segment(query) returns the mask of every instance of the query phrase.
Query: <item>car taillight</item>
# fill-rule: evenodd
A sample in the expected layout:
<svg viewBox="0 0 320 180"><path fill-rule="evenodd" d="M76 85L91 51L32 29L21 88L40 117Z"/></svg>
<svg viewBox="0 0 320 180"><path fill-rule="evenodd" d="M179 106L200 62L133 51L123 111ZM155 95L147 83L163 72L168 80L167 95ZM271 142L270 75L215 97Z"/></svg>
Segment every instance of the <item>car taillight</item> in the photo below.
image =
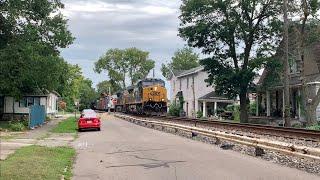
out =
<svg viewBox="0 0 320 180"><path fill-rule="evenodd" d="M79 121L80 124L86 123L86 120L82 118L80 118Z"/></svg>
<svg viewBox="0 0 320 180"><path fill-rule="evenodd" d="M95 123L99 123L101 121L97 118L94 118L93 121Z"/></svg>

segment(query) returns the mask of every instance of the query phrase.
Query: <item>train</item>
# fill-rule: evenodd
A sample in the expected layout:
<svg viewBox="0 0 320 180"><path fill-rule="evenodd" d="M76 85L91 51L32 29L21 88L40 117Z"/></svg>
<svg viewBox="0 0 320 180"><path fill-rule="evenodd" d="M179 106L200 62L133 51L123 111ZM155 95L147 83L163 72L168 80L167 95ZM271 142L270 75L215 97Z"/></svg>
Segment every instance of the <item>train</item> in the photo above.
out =
<svg viewBox="0 0 320 180"><path fill-rule="evenodd" d="M152 115L165 115L167 112L167 106L168 102L167 97L167 90L165 86L165 82L163 80L154 78L148 78L141 80L135 85L128 87L124 90L120 91L116 94L117 100L115 105L115 109L117 112L121 112L137 114Z"/></svg>
<svg viewBox="0 0 320 180"><path fill-rule="evenodd" d="M115 107L117 99L116 95L110 95L106 93L102 93L101 92L100 97L94 104L93 103L91 108L96 110L103 111L109 111L109 109L112 113L113 112L115 111Z"/></svg>

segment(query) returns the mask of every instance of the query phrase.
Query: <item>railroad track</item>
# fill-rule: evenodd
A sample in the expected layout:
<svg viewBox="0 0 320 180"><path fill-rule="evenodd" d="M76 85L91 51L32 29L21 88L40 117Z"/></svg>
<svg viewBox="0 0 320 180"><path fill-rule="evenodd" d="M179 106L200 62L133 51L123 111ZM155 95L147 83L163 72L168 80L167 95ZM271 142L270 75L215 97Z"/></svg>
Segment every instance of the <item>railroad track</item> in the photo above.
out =
<svg viewBox="0 0 320 180"><path fill-rule="evenodd" d="M243 131L252 132L267 135L289 138L299 138L308 141L316 141L316 142L320 141L320 131L303 129L301 128L297 128L281 127L266 125L253 124L239 123L224 121L200 119L191 118L179 117L163 116L161 117L157 117L157 118L168 121L173 122L186 122L191 124L196 127L200 125L212 127L220 127L226 129L237 129Z"/></svg>
<svg viewBox="0 0 320 180"><path fill-rule="evenodd" d="M296 138L307 141L320 142L320 131L314 130L310 130L299 128L284 127L265 125L253 124L241 123L237 123L228 121L210 120L206 119L190 118L183 117L163 116L152 116L134 115L130 114L130 116L160 120L179 123L182 122L188 123L195 127L200 126L204 126L220 128L250 132L259 134L275 136L279 137L283 137L291 139Z"/></svg>

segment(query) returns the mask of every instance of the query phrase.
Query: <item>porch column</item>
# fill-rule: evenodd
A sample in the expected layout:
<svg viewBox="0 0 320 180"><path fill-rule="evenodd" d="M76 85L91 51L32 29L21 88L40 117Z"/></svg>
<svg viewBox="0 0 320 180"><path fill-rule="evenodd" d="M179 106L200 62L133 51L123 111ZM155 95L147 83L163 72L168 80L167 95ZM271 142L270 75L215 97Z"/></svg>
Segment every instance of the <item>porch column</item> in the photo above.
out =
<svg viewBox="0 0 320 180"><path fill-rule="evenodd" d="M256 116L259 116L259 96L257 93L256 98Z"/></svg>
<svg viewBox="0 0 320 180"><path fill-rule="evenodd" d="M270 107L271 103L270 102L270 91L266 91L266 95L267 105L267 116L270 116L271 113L269 112L271 112Z"/></svg>
<svg viewBox="0 0 320 180"><path fill-rule="evenodd" d="M215 100L214 105L214 116L217 116L217 102Z"/></svg>
<svg viewBox="0 0 320 180"><path fill-rule="evenodd" d="M206 110L207 112L206 107L206 101L203 101L203 117L207 117L207 113Z"/></svg>

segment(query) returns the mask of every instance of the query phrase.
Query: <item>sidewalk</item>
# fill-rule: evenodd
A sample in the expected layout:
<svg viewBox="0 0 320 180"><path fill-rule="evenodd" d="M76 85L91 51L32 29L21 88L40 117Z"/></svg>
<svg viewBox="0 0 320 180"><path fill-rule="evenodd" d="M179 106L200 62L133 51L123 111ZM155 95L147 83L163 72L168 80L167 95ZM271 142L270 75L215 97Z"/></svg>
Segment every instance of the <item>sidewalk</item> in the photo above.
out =
<svg viewBox="0 0 320 180"><path fill-rule="evenodd" d="M54 133L50 132L51 129L55 127L58 123L64 120L68 117L67 115L60 118L55 118L50 121L46 124L33 130L29 130L25 132L1 132L0 141L0 160L4 160L8 157L7 156L13 153L19 148L26 146L35 145L47 146L51 147L60 146L68 146L70 142L74 140L75 136L74 134L70 133ZM9 135L13 137L8 139L2 138Z"/></svg>

